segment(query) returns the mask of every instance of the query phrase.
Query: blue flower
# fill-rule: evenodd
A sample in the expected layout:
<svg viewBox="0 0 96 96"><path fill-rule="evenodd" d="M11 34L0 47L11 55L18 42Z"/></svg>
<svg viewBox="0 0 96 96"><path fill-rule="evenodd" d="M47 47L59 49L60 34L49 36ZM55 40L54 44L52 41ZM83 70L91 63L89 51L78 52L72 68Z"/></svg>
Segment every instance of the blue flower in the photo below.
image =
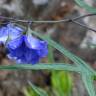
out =
<svg viewBox="0 0 96 96"><path fill-rule="evenodd" d="M37 39L31 35L26 36L28 35L22 35L22 36L16 39L12 40L7 43L7 47L9 50L9 54L10 52L9 56L11 57L15 57L16 59L17 60L21 63L25 63L32 64L30 63L34 64L38 62L39 62L40 58L44 57L48 54L47 43L44 41L40 41L42 40Z"/></svg>
<svg viewBox="0 0 96 96"><path fill-rule="evenodd" d="M12 58L10 59L15 59L17 62L22 63L34 64L39 62L40 58L45 57L48 53L47 43L44 41L38 39L34 37L30 34L29 35L23 34L24 30L18 27L11 24L6 25L8 26L2 27L0 29L0 42L5 43L8 38L8 34L10 39L9 41L8 39L8 43L7 41L6 46L9 51L8 57Z"/></svg>
<svg viewBox="0 0 96 96"><path fill-rule="evenodd" d="M5 26L1 27L0 28L0 43L1 41L4 45L9 37L10 41L11 40L16 38L20 36L22 34L23 30L22 28L15 26L12 24L10 23Z"/></svg>

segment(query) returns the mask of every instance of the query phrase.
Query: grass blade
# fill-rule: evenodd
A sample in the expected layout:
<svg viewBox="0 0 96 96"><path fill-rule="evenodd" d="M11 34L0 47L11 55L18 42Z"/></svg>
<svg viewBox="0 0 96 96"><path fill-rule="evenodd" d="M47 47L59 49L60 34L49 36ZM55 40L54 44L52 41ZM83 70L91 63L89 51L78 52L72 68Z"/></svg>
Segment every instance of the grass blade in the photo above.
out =
<svg viewBox="0 0 96 96"><path fill-rule="evenodd" d="M82 79L84 83L85 87L87 90L89 94L89 96L96 96L96 95L93 83L92 76L90 75L82 75Z"/></svg>
<svg viewBox="0 0 96 96"><path fill-rule="evenodd" d="M34 85L29 81L28 82L28 83L35 92L40 96L48 96L48 94L42 89L38 87L37 87Z"/></svg>
<svg viewBox="0 0 96 96"><path fill-rule="evenodd" d="M58 63L52 64L48 64L45 63L41 64L37 64L33 65L29 64L23 64L9 65L3 65L5 66L1 65L0 68L0 70L24 70L22 69L27 70L41 70L39 69L46 70L44 69L51 70L62 70L69 71L78 72L79 74L80 70L79 67L73 66L70 64Z"/></svg>
<svg viewBox="0 0 96 96"><path fill-rule="evenodd" d="M84 0L75 0L75 1L80 7L84 8L88 11L92 13L96 13L96 8L92 7L87 4L86 4Z"/></svg>

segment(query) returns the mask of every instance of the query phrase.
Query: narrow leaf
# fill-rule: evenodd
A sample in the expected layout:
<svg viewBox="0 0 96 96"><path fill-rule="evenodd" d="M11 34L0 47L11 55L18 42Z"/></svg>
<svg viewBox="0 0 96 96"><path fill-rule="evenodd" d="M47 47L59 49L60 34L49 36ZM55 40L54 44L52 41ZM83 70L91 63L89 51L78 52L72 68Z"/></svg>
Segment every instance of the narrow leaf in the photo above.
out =
<svg viewBox="0 0 96 96"><path fill-rule="evenodd" d="M23 70L21 69L26 70L41 70L39 69L46 70L44 69L51 70L62 70L69 71L78 72L79 74L80 70L79 67L74 66L70 64L58 63L52 64L48 64L44 63L42 64L37 64L33 65L29 64L22 64L8 65L3 65L5 66L1 65L0 68L0 70L6 70L4 69L9 70Z"/></svg>
<svg viewBox="0 0 96 96"><path fill-rule="evenodd" d="M27 88L25 88L23 89L25 96L32 96L30 94L27 90Z"/></svg>
<svg viewBox="0 0 96 96"><path fill-rule="evenodd" d="M82 75L82 79L87 90L89 94L89 96L96 96L95 89L94 90L93 80L91 75Z"/></svg>
<svg viewBox="0 0 96 96"><path fill-rule="evenodd" d="M38 87L37 87L34 85L29 81L28 82L28 83L35 92L40 96L48 96L48 94L42 89Z"/></svg>
<svg viewBox="0 0 96 96"><path fill-rule="evenodd" d="M48 62L54 63L52 62L54 62L54 58L53 49L49 44L48 49Z"/></svg>
<svg viewBox="0 0 96 96"><path fill-rule="evenodd" d="M84 8L88 11L92 13L96 13L96 8L94 8L90 6L87 4L86 3L84 0L75 0L75 1L80 7Z"/></svg>

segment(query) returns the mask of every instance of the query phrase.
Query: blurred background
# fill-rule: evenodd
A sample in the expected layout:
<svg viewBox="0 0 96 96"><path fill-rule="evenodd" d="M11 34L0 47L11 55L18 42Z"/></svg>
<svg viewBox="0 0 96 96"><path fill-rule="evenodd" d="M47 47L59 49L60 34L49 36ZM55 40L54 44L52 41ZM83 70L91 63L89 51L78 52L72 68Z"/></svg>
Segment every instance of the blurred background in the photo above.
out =
<svg viewBox="0 0 96 96"><path fill-rule="evenodd" d="M62 72L61 70L60 72L54 71L52 72L44 70L42 72L41 70L37 71L24 70L18 71L0 71L0 96L39 96L34 93L34 92L30 87L27 82L29 80L35 85L40 87L48 92L49 96L88 96L88 95L84 87L79 75L75 73ZM88 12L82 8L76 5L76 3L72 0L0 0L0 15L10 17L22 19L45 20L57 20L77 17L81 15L87 14ZM33 23L32 25L32 29L37 31L39 32L43 32L43 34L48 34L50 33L52 38L57 42L60 43L66 48L75 54L80 57L88 63L95 69L96 67L96 49L94 45L96 44L96 33L91 31L76 24L72 23L65 22L65 23L44 24L37 24ZM10 61L6 56L6 51L3 45L0 45L0 65L4 65L15 64L14 61ZM52 53L54 62L65 62L70 63L71 61L56 50L49 47L52 49L53 55ZM95 29L96 27L96 16L91 16L93 17L87 17L83 19L77 21L87 26L89 26ZM96 2L93 0L85 0L88 5L96 7ZM47 57L43 59L42 58L41 62L53 62L53 61L49 61ZM4 21L0 20L0 24Z"/></svg>

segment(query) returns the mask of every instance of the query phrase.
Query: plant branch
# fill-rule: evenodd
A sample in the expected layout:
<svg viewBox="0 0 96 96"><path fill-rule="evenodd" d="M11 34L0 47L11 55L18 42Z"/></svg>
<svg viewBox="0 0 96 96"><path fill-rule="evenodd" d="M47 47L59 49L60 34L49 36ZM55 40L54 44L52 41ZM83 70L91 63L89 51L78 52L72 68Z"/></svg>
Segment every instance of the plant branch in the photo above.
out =
<svg viewBox="0 0 96 96"><path fill-rule="evenodd" d="M89 30L96 32L96 30L87 26L76 21L71 20L73 21L72 22L81 26L88 29Z"/></svg>
<svg viewBox="0 0 96 96"><path fill-rule="evenodd" d="M78 22L77 21L77 20L90 16L95 16L96 14L96 13L89 13L91 14L87 14L80 16L72 18L63 19L59 20L28 20L15 18L3 16L0 16L0 19L11 20L11 22L15 22L16 24L16 22L29 23L50 23L48 24L52 23L50 24L54 23L58 23L67 22L72 22L77 24L92 31L96 32L96 30L89 27L85 25Z"/></svg>
<svg viewBox="0 0 96 96"><path fill-rule="evenodd" d="M18 22L29 23L27 22L34 23L55 23L68 22L76 21L76 20L90 16L92 16L96 15L96 13L92 13L88 14L85 14L85 15L72 18L63 19L59 20L27 20L15 18L10 17L0 16L0 19L11 20Z"/></svg>

